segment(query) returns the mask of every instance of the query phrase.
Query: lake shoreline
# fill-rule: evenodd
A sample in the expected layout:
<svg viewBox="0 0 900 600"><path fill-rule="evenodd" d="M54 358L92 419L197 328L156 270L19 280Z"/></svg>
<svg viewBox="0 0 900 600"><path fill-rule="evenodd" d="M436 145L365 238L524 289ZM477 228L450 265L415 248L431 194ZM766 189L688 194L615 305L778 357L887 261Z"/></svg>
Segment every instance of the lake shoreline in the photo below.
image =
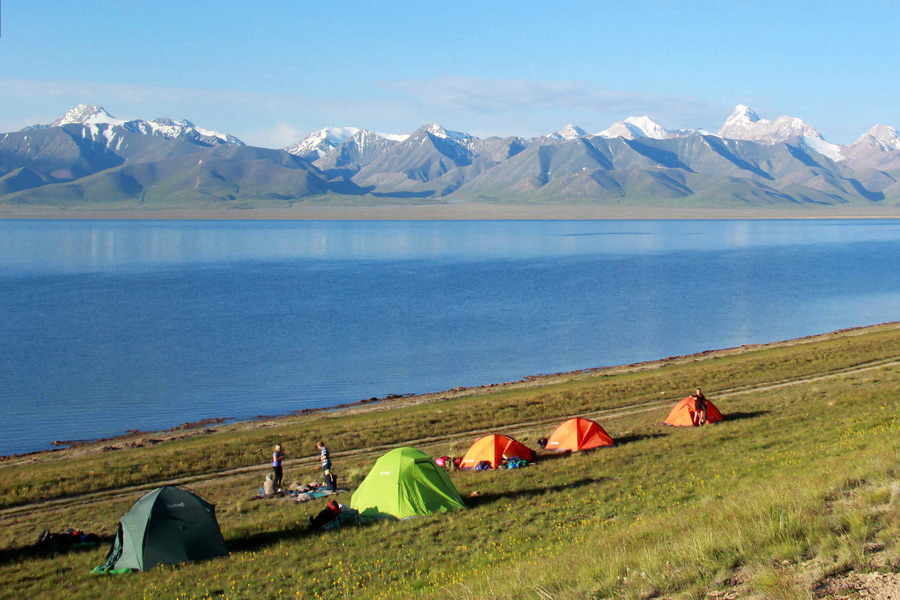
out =
<svg viewBox="0 0 900 600"><path fill-rule="evenodd" d="M836 208L791 208L777 209L630 207L621 206L573 205L560 206L463 203L373 206L293 206L288 208L218 209L121 209L111 210L89 209L21 209L0 205L0 220L198 220L219 221L242 220L326 221L331 220L398 221L483 220L749 220L862 219L900 219L900 207L879 207L877 213L872 207Z"/></svg>
<svg viewBox="0 0 900 600"><path fill-rule="evenodd" d="M526 376L519 380L465 387L461 386L446 390L417 394L390 394L382 398L372 397L327 407L305 408L278 415L260 415L247 419L235 419L231 417L208 417L198 421L182 423L167 429L145 431L130 429L121 434L99 438L47 442L58 447L0 456L2 462L54 453L70 453L89 454L162 443L227 430L255 429L289 421L304 416L323 413L353 414L391 409L403 404L407 406L475 395L488 390L494 391L520 389L550 384L559 381L569 381L584 377L646 371L668 366L745 353L761 349L785 347L845 337L851 337L884 329L900 328L900 320L876 324L840 329L834 331L767 343L706 350L685 355L672 356L635 363ZM211 429L209 425L224 425L218 429Z"/></svg>

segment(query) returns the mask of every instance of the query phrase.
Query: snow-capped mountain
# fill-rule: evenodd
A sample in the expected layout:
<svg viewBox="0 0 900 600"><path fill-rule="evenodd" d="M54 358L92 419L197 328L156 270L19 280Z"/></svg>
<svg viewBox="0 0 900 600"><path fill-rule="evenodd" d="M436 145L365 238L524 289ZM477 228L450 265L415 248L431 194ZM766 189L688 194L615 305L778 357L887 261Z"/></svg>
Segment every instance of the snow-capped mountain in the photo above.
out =
<svg viewBox="0 0 900 600"><path fill-rule="evenodd" d="M321 130L314 132L302 140L283 149L287 152L313 161L324 157L349 141L356 145L358 152L365 152L365 145L374 143L379 139L391 142L401 142L408 138L408 134L388 134L355 127L327 127Z"/></svg>
<svg viewBox="0 0 900 600"><path fill-rule="evenodd" d="M570 123L558 131L545 135L544 139L551 141L565 141L579 138L587 135L587 131L574 124Z"/></svg>
<svg viewBox="0 0 900 600"><path fill-rule="evenodd" d="M900 134L897 129L891 126L882 124L879 124L874 126L860 137L854 145L863 143L878 147L883 151L900 150Z"/></svg>
<svg viewBox="0 0 900 600"><path fill-rule="evenodd" d="M760 118L758 114L745 105L739 104L725 122L718 135L724 138L755 141L766 144L772 144L784 141L793 137L804 137L822 139L821 134L811 125L800 118L785 116L780 117L774 121Z"/></svg>
<svg viewBox="0 0 900 600"><path fill-rule="evenodd" d="M359 129L356 133L328 152L318 157L314 155L310 158L317 167L324 169L337 169L349 168L351 172L355 172L409 137L407 134L386 134L365 129Z"/></svg>
<svg viewBox="0 0 900 600"><path fill-rule="evenodd" d="M243 146L243 142L234 136L199 127L187 120L175 121L167 117L162 117L147 121L139 119L127 121L113 117L104 108L95 105L81 104L71 109L50 124L28 126L21 131L33 131L68 125L83 125L87 127L93 139L103 138L111 141L118 127L130 132L181 140L207 145L225 144Z"/></svg>
<svg viewBox="0 0 900 600"><path fill-rule="evenodd" d="M285 151L291 154L312 160L322 157L337 147L361 130L355 127L326 127L309 135L304 139L284 148Z"/></svg>
<svg viewBox="0 0 900 600"><path fill-rule="evenodd" d="M438 138L452 140L466 148L470 149L475 138L469 134L461 132L449 130L440 125L435 123L431 123L420 128L408 137L412 137L423 132L434 136Z"/></svg>
<svg viewBox="0 0 900 600"><path fill-rule="evenodd" d="M631 116L622 121L615 123L605 130L594 135L606 138L615 138L619 137L627 139L645 138L662 139L667 139L680 136L679 132L674 132L668 131L648 116L635 117Z"/></svg>
<svg viewBox="0 0 900 600"><path fill-rule="evenodd" d="M70 110L47 126L52 127L61 126L69 124L96 124L123 125L126 121L112 117L106 110L99 106L84 104L80 104Z"/></svg>
<svg viewBox="0 0 900 600"><path fill-rule="evenodd" d="M224 143L232 145L243 145L242 141L229 134L225 134L199 127L187 120L175 121L165 116L148 121L138 120L126 122L123 126L129 130L148 135L154 135L171 139L186 139L191 138L211 145L219 143Z"/></svg>
<svg viewBox="0 0 900 600"><path fill-rule="evenodd" d="M271 202L332 194L385 199L434 199L524 202L594 201L636 203L685 199L685 203L729 203L737 205L878 203L900 207L900 134L893 126L876 125L848 147L829 143L809 124L798 118L763 119L745 105L738 106L717 136L694 129L668 130L648 116L626 118L594 136L571 124L556 132L535 138L493 137L480 138L431 123L409 134L386 134L355 127L328 127L283 150L243 146L237 138L164 117L147 121L117 119L97 105L79 105L49 124L0 135L0 202L65 204L71 200L160 202L168 206L172 199Z"/></svg>

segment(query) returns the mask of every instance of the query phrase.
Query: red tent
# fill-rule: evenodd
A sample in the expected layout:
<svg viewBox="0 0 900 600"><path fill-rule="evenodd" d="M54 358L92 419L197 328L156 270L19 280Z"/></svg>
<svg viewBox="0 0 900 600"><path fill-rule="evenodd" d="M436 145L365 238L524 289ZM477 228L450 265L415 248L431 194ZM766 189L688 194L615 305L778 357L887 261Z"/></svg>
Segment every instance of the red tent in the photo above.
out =
<svg viewBox="0 0 900 600"><path fill-rule="evenodd" d="M535 452L523 444L507 436L498 434L491 434L478 439L465 454L460 464L460 469L473 469L480 461L488 461L494 470L506 459L518 457L533 463Z"/></svg>
<svg viewBox="0 0 900 600"><path fill-rule="evenodd" d="M615 445L613 440L601 426L592 420L578 417L570 419L561 424L554 432L548 440L545 448L549 450L564 451L580 451L598 447Z"/></svg>
<svg viewBox="0 0 900 600"><path fill-rule="evenodd" d="M696 410L696 400L692 395L678 402L672 409L663 423L672 426L694 426L699 425L700 412ZM715 423L723 420L723 416L713 403L707 400L707 423Z"/></svg>

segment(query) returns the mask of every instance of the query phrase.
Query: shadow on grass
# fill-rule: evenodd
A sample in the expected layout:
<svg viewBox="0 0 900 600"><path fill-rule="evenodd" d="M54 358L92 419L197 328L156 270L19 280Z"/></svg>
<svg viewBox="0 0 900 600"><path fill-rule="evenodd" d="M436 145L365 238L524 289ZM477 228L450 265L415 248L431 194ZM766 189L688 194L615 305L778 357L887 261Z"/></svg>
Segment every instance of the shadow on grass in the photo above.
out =
<svg viewBox="0 0 900 600"><path fill-rule="evenodd" d="M723 421L727 422L753 418L761 416L769 413L771 411L752 411L750 412L737 412L729 413L722 416L724 417Z"/></svg>
<svg viewBox="0 0 900 600"><path fill-rule="evenodd" d="M666 437L668 434L658 433L648 433L644 434L634 434L615 438L614 440L617 446L638 442L644 440Z"/></svg>
<svg viewBox="0 0 900 600"><path fill-rule="evenodd" d="M320 529L313 529L305 524L299 525L295 528L279 531L259 532L226 541L230 553L256 551L277 543L282 541L293 540L301 540L307 538L314 537L326 532Z"/></svg>
<svg viewBox="0 0 900 600"><path fill-rule="evenodd" d="M0 566L21 561L25 559L46 558L54 558L64 554L86 552L92 552L99 548L106 550L111 546L114 536L110 535L100 537L100 541L96 543L70 545L59 543L34 544L23 547L0 550Z"/></svg>
<svg viewBox="0 0 900 600"><path fill-rule="evenodd" d="M536 457L535 464L539 464L546 461L551 460L555 460L563 458L567 458L573 454L571 451L567 450L565 451L545 451L538 453Z"/></svg>
<svg viewBox="0 0 900 600"><path fill-rule="evenodd" d="M602 446L579 451L578 454L584 454L607 451L614 447L644 440L664 437L668 434L656 433L649 433L645 434L635 434L614 438L614 446ZM549 460L554 460L571 456L575 454L570 450L556 452L552 451L545 451L537 455L537 464Z"/></svg>
<svg viewBox="0 0 900 600"><path fill-rule="evenodd" d="M510 491L506 492L486 493L473 497L468 497L464 498L465 503L468 508L473 508L492 503L505 498L523 498L541 495L551 492L555 492L563 490L578 488L607 481L612 481L616 479L612 477L601 477L599 478L584 478L565 485L536 487Z"/></svg>

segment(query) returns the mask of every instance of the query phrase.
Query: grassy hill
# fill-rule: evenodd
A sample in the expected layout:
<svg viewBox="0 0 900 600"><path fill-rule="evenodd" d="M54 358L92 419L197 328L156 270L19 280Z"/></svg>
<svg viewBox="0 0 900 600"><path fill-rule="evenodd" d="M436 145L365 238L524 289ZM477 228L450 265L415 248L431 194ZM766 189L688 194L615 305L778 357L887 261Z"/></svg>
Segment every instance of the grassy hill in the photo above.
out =
<svg viewBox="0 0 900 600"><path fill-rule="evenodd" d="M222 427L143 434L60 451L6 459L0 465L0 597L39 593L75 598L291 598L831 598L845 577L885 572L882 585L893 585L900 570L900 324L891 324L760 347L749 347L616 368L538 378L527 381ZM327 439L339 477L353 489L383 452L398 445L412 445L432 455L459 456L482 433L500 430L533 447L565 418L577 415L593 417L619 442L617 447L568 456L543 454L537 464L523 470L450 473L469 509L445 515L324 532L307 530L305 522L325 501L249 500L264 476L270 446L280 441L291 458L285 465L285 482L318 480L314 440ZM89 568L102 563L108 546L53 555L30 548L40 530L74 527L112 536L117 520L145 491L172 480L215 502L230 557L121 576L91 576ZM726 416L725 422L703 428L673 429L660 424L672 404L699 384ZM349 504L349 493L335 498Z"/></svg>

